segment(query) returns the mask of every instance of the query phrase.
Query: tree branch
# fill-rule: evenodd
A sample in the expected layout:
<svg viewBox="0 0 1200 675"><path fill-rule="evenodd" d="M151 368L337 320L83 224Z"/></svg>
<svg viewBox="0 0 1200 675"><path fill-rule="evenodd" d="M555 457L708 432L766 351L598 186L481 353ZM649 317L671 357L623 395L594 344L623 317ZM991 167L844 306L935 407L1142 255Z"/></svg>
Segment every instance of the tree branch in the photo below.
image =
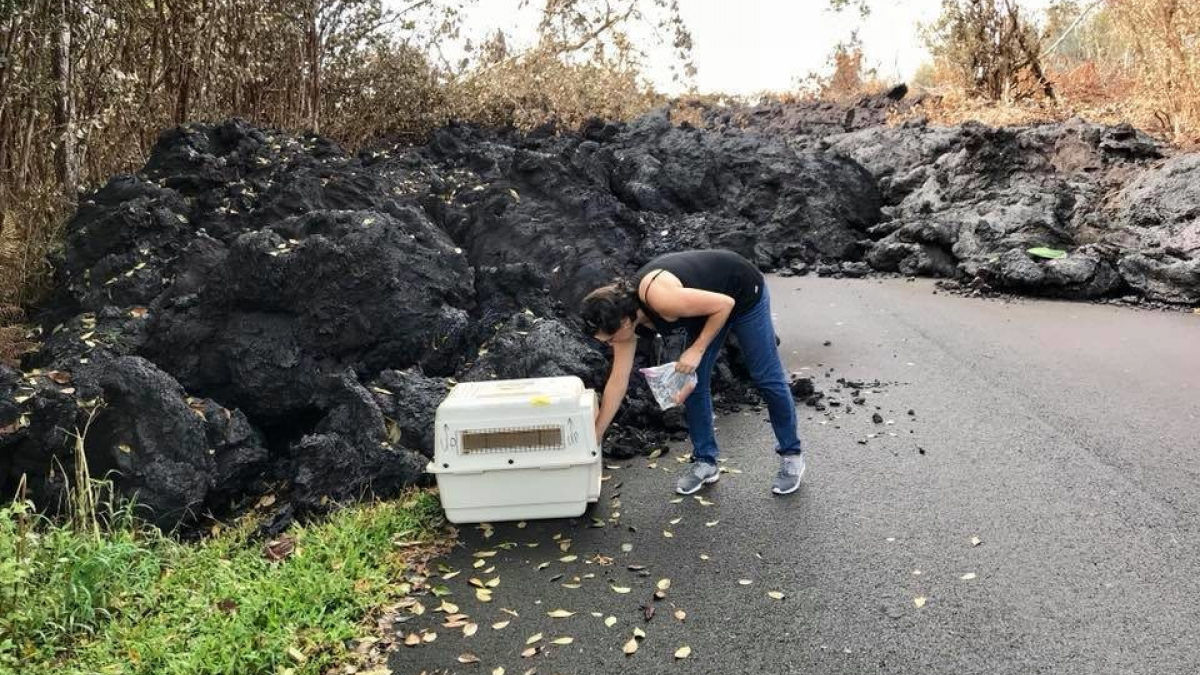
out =
<svg viewBox="0 0 1200 675"><path fill-rule="evenodd" d="M1051 54L1081 23L1086 16L1095 8L1099 6L1105 0L1093 0L1093 2L1082 10L1079 15L1074 21L1047 49L1042 52L1044 56Z"/></svg>

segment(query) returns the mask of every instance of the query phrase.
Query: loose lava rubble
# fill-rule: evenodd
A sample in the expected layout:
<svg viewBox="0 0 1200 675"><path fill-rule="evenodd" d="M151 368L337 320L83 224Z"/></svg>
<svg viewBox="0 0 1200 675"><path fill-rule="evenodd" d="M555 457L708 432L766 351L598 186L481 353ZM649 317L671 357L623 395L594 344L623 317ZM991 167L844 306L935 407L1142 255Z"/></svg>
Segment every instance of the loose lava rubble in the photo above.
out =
<svg viewBox="0 0 1200 675"><path fill-rule="evenodd" d="M607 369L603 347L582 334L572 310L587 291L665 251L703 247L733 248L769 272L849 276L884 273L941 276L965 289L1083 299L1134 299L1182 306L1200 303L1200 154L1176 153L1130 127L1106 127L1078 121L999 129L978 125L882 124L890 107L907 105L902 87L850 107L799 104L703 109L701 126L673 125L667 108L622 125L593 119L578 130L491 131L458 124L439 129L423 147L373 147L351 155L327 139L256 128L241 120L182 126L162 133L142 172L118 176L82 200L56 256L54 293L34 312L40 346L16 369L0 365L0 489L12 495L21 483L41 508L61 505L77 441L82 444L93 476L112 476L122 495L136 495L151 519L167 528L247 508L267 491L278 495L272 528L366 494L388 495L423 480L422 469L432 452L431 415L454 381L574 374L599 389ZM605 450L620 458L684 437L682 417L658 411L643 383L637 377ZM757 403L732 344L715 377L725 411ZM668 358L682 346L671 340L643 345L640 364ZM795 395L814 407L829 405L809 380L798 380ZM1040 260L1025 252L1036 245L1068 250L1061 260ZM842 382L853 408L859 387Z"/></svg>

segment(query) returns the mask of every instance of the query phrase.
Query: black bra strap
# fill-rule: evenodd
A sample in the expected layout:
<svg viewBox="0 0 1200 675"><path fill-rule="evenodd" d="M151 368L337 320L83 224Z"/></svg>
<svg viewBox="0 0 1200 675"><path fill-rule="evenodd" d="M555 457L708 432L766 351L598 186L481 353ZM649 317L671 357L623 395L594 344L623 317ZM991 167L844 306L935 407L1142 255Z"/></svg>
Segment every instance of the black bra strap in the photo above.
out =
<svg viewBox="0 0 1200 675"><path fill-rule="evenodd" d="M651 278L649 283L646 285L646 289L645 293L646 299L642 301L645 306L649 307L648 300L648 295L650 286L652 285L659 275L667 270L664 269L658 269L655 273Z"/></svg>

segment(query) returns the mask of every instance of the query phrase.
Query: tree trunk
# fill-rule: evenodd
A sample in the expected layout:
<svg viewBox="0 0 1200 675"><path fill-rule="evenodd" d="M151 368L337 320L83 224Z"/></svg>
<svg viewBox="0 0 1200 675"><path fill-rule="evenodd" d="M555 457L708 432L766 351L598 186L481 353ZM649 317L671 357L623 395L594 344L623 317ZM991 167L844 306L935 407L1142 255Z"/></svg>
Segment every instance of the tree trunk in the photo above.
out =
<svg viewBox="0 0 1200 675"><path fill-rule="evenodd" d="M53 73L56 89L55 108L54 112L58 141L55 157L56 170L64 195L72 204L76 200L78 185L78 165L76 155L75 115L72 92L73 86L71 55L71 0L56 0L57 26L54 33Z"/></svg>
<svg viewBox="0 0 1200 675"><path fill-rule="evenodd" d="M321 93L320 74L321 47L320 26L318 25L320 14L316 0L311 3L311 15L306 18L306 49L309 62L309 75L307 99L309 118L309 125L313 133L319 133L319 117Z"/></svg>

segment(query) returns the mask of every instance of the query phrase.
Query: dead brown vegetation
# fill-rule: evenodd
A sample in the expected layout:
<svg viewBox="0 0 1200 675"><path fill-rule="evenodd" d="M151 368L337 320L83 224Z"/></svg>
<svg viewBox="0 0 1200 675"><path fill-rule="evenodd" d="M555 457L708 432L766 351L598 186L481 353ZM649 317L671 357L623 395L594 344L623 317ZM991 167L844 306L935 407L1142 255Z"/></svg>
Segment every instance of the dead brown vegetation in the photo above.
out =
<svg viewBox="0 0 1200 675"><path fill-rule="evenodd" d="M160 131L186 121L209 121L237 116L265 126L320 133L352 148L378 137L417 142L432 129L452 119L529 128L551 120L570 125L594 114L622 120L662 102L641 80L638 51L625 35L630 26L648 25L672 45L681 77L690 75L690 39L674 0L546 0L528 9L541 12L540 41L534 49L511 54L498 34L481 45L466 45L465 56L445 56L442 44L458 39L471 0L417 0L390 10L379 0L0 0L0 305L22 307L42 295L50 279L46 255L60 240L60 230L80 191L97 186L113 174L139 169Z"/></svg>
<svg viewBox="0 0 1200 675"><path fill-rule="evenodd" d="M924 114L936 123L954 123L970 119L996 125L1024 123L1077 116L1103 123L1127 122L1167 140L1187 147L1200 141L1200 53L1193 47L1200 42L1200 3L1177 0L1060 0L1034 23L1031 16L1025 30L971 31L968 27L1003 26L1006 0L945 0L943 15L926 36L936 61L922 72L921 88L935 96L913 114ZM1036 67L1020 64L1013 54L1036 53ZM997 65L990 76L970 77L989 70L983 64Z"/></svg>

